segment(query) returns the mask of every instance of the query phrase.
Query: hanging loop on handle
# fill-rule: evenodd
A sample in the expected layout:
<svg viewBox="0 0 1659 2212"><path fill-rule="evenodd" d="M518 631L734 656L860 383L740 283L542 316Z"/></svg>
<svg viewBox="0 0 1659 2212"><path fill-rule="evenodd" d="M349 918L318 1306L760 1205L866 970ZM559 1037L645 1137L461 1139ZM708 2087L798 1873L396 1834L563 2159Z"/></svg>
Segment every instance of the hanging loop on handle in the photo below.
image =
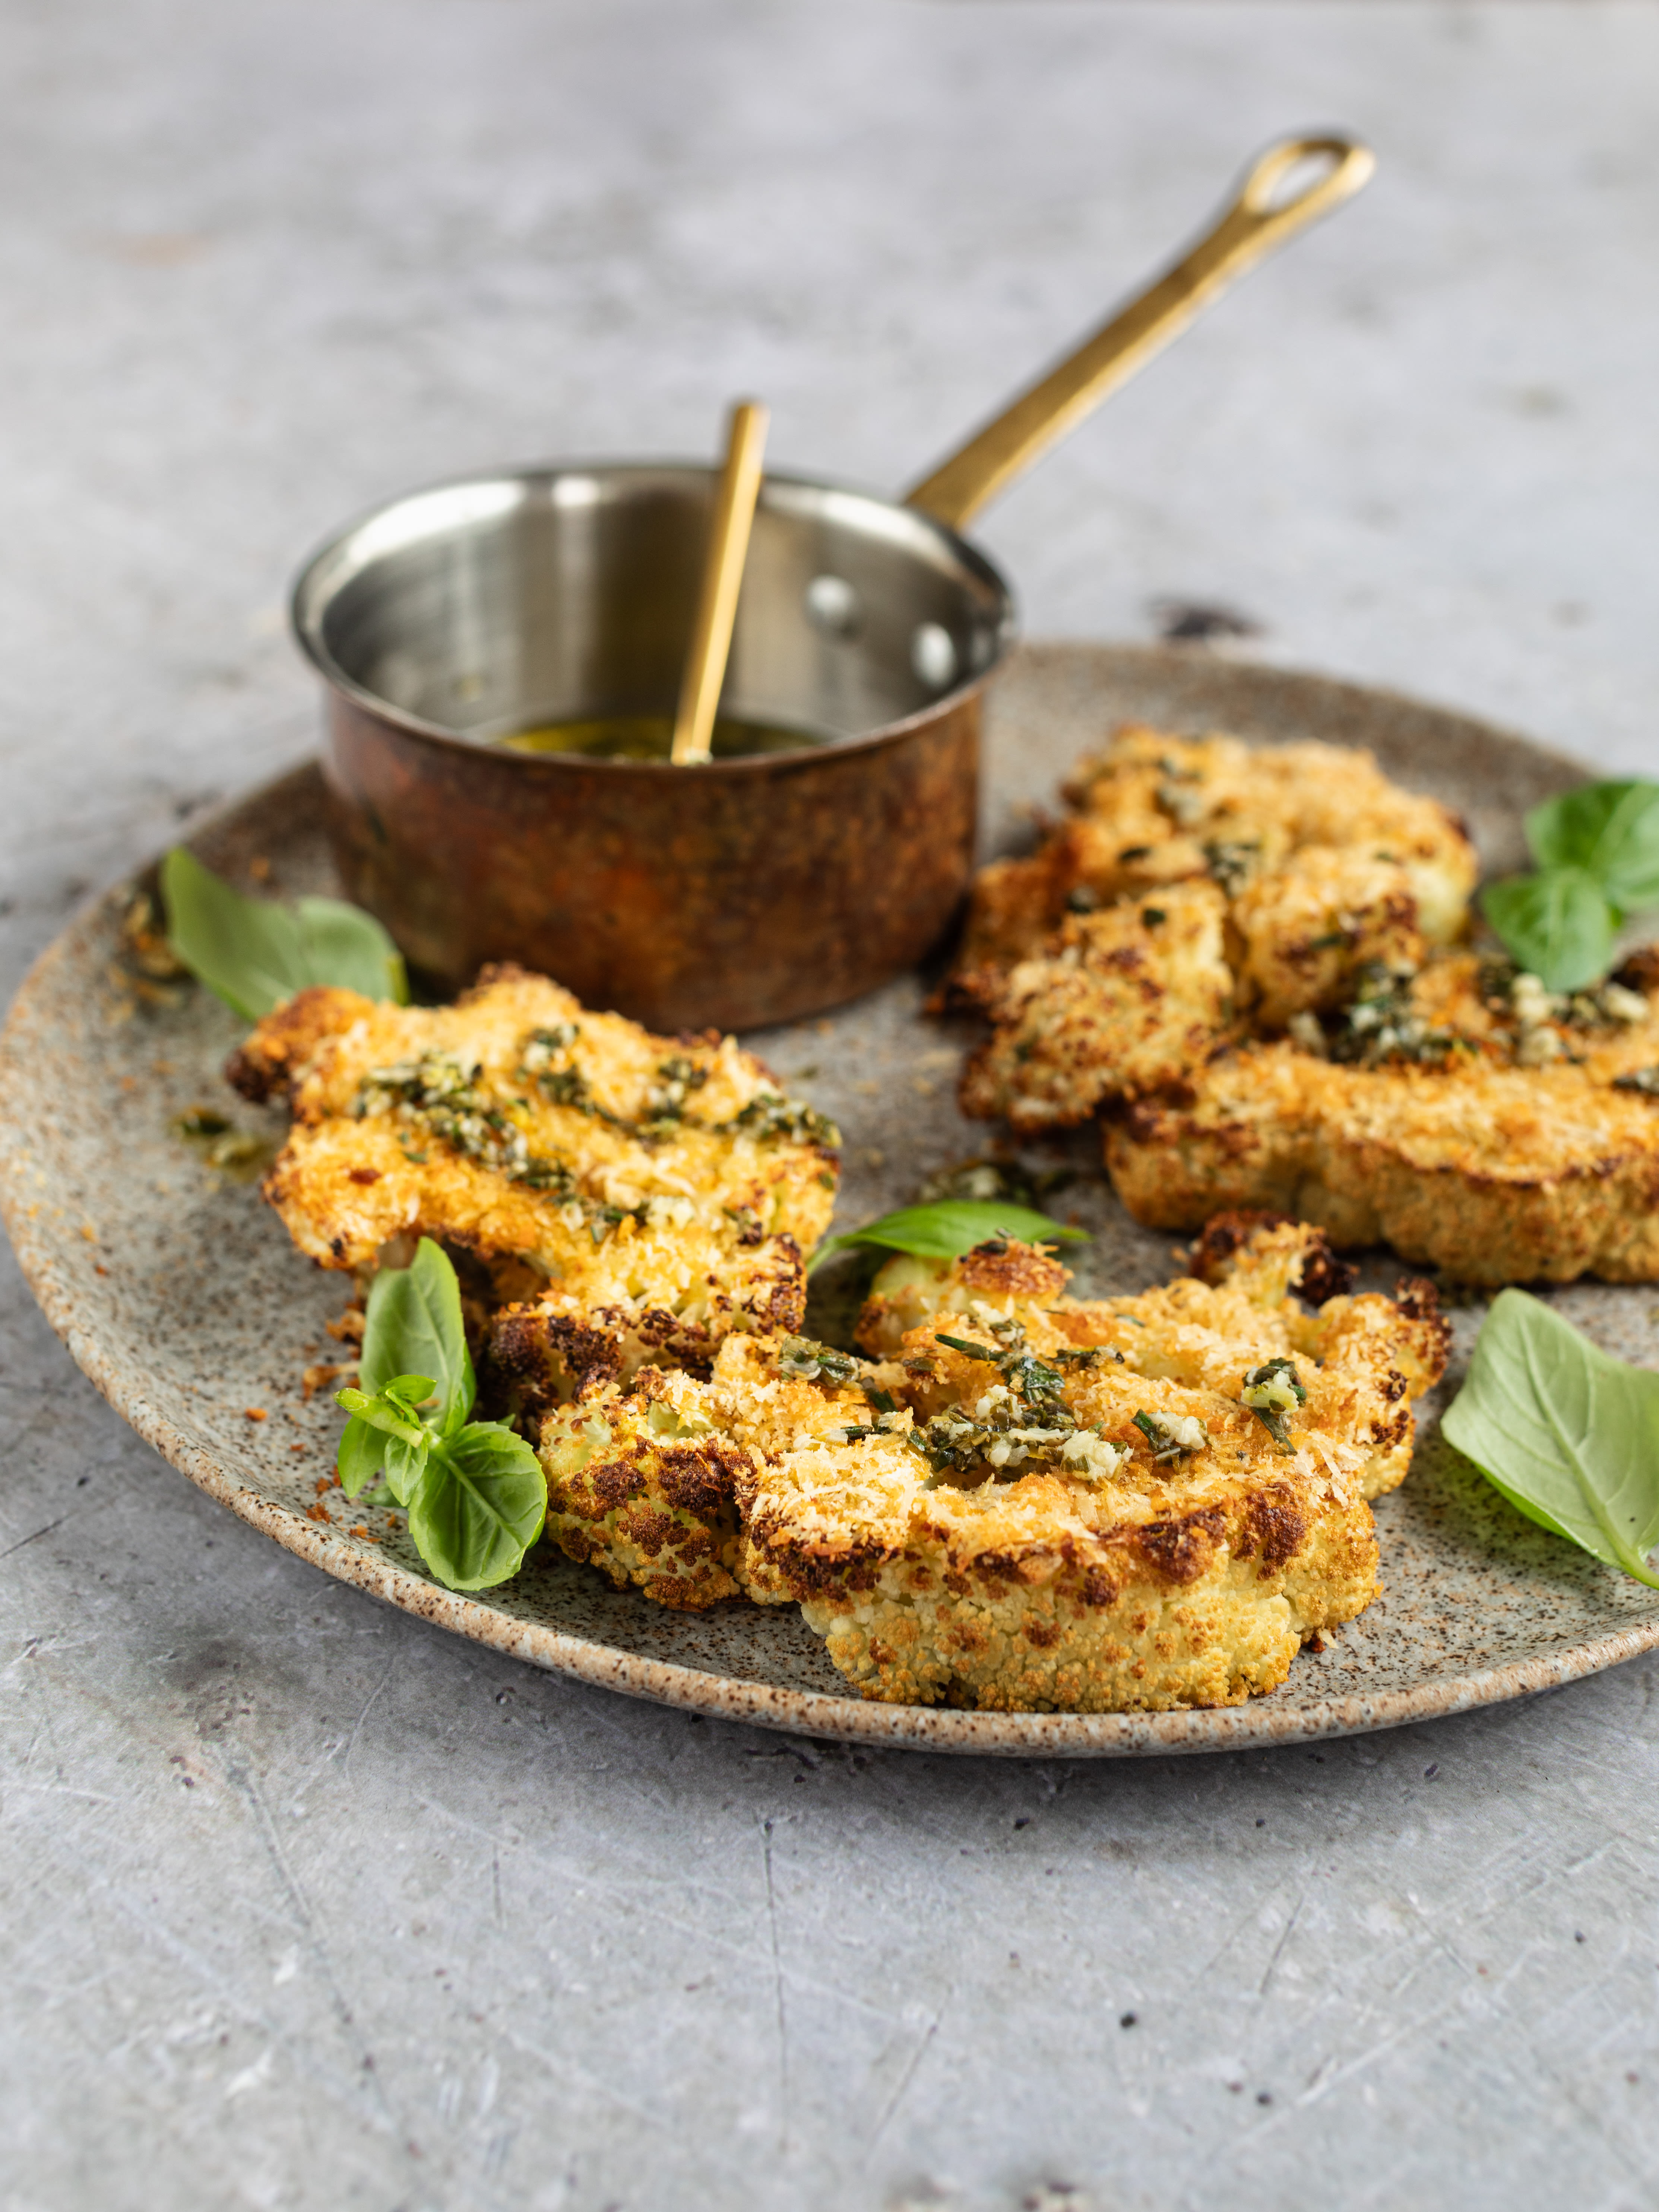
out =
<svg viewBox="0 0 1659 2212"><path fill-rule="evenodd" d="M1272 251L1362 190L1375 168L1375 155L1364 143L1343 133L1289 137L1270 147L1251 165L1233 199L1206 234L1176 264L905 495L905 503L958 529L1186 327L1206 304ZM1320 173L1278 199L1275 191L1293 172L1310 161L1321 164Z"/></svg>

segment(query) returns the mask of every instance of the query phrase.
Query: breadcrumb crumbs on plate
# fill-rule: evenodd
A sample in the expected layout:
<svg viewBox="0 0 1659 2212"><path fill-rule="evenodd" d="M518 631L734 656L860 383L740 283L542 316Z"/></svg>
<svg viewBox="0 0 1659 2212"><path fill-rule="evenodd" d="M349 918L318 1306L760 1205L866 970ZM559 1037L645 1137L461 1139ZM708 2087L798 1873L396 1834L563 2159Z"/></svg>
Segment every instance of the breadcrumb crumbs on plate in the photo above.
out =
<svg viewBox="0 0 1659 2212"><path fill-rule="evenodd" d="M250 1421L257 1423L263 1422L269 1418L267 1409L261 1407L249 1407L244 1409L244 1417Z"/></svg>

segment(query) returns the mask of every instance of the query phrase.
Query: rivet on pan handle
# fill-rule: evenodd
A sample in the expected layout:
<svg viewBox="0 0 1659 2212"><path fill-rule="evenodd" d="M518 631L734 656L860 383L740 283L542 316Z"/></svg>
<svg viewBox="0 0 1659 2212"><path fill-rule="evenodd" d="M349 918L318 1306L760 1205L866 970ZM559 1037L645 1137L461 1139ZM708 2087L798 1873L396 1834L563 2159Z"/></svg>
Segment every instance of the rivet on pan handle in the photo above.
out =
<svg viewBox="0 0 1659 2212"><path fill-rule="evenodd" d="M1362 143L1342 133L1286 138L1267 149L1249 169L1235 198L1212 228L1184 257L906 495L905 502L954 527L959 527L1184 329L1202 308L1268 253L1363 189L1376 167L1374 154ZM1311 160L1328 164L1310 183L1278 201L1274 191L1291 170Z"/></svg>

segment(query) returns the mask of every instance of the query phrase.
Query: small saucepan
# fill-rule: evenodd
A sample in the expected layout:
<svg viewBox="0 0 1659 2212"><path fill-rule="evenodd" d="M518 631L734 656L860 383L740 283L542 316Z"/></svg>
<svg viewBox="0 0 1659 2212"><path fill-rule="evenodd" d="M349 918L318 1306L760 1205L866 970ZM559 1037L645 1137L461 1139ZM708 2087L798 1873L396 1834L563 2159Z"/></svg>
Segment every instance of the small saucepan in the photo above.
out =
<svg viewBox="0 0 1659 2212"><path fill-rule="evenodd" d="M514 959L559 978L590 1005L619 1010L659 1030L750 1028L809 1014L864 994L927 954L957 911L973 865L982 690L1016 634L1012 594L995 565L958 532L970 517L1263 255L1361 188L1374 165L1368 149L1336 135L1283 141L1256 161L1217 224L1165 274L898 502L799 476L767 475L755 516L721 713L774 731L776 748L679 768L663 761L520 750L501 741L529 729L672 712L697 597L715 471L647 464L550 465L453 481L398 499L352 523L315 554L295 586L294 626L327 686L326 781L334 848L348 894L383 920L424 982L453 991L490 960Z"/></svg>

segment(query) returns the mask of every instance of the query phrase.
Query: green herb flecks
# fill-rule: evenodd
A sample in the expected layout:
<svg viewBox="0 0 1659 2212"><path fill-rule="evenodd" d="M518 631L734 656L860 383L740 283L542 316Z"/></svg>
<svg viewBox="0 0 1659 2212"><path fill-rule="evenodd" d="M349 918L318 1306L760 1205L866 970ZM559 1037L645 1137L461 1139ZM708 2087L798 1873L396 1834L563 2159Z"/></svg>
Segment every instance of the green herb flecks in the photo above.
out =
<svg viewBox="0 0 1659 2212"><path fill-rule="evenodd" d="M863 1364L858 1358L813 1340L789 1335L780 1343L777 1361L781 1372L794 1379L808 1381L823 1380L834 1388L856 1382Z"/></svg>
<svg viewBox="0 0 1659 2212"><path fill-rule="evenodd" d="M840 1146L841 1138L837 1125L808 1104L772 1091L762 1091L728 1121L717 1126L724 1131L745 1133L765 1142L788 1141L815 1144L834 1151Z"/></svg>
<svg viewBox="0 0 1659 2212"><path fill-rule="evenodd" d="M1261 864L1261 848L1259 841L1206 841L1201 848L1211 874L1230 900L1237 897L1257 872Z"/></svg>
<svg viewBox="0 0 1659 2212"><path fill-rule="evenodd" d="M630 1210L586 1196L570 1164L562 1158L533 1153L520 1115L527 1113L527 1102L516 1098L497 1105L482 1087L482 1066L468 1067L452 1055L434 1052L408 1062L373 1070L363 1079L349 1110L356 1118L389 1114L407 1131L441 1142L454 1152L551 1200L569 1212L568 1227L586 1227L595 1244L603 1244L623 1222L641 1217ZM426 1156L404 1138L404 1156L419 1164Z"/></svg>
<svg viewBox="0 0 1659 2212"><path fill-rule="evenodd" d="M514 1181L565 1200L577 1196L574 1176L566 1162L532 1155L526 1130L507 1107L496 1104L481 1087L482 1066L469 1067L450 1054L433 1052L410 1061L371 1070L363 1079L349 1110L356 1118L388 1114L446 1143L454 1151Z"/></svg>
<svg viewBox="0 0 1659 2212"><path fill-rule="evenodd" d="M1649 1556L1659 1541L1659 1374L1625 1364L1600 1349L1547 1305L1522 1291L1505 1289L1496 1298L1480 1332L1465 1383L1442 1420L1443 1432L1524 1516L1652 1588L1659 1588Z"/></svg>
<svg viewBox="0 0 1659 2212"><path fill-rule="evenodd" d="M1084 1480L1099 1480L1115 1473L1124 1455L1095 1428L1080 1422L1062 1395L1064 1376L1029 1351L1023 1326L1011 1318L992 1323L995 1346L939 1333L935 1341L995 1370L999 1380L935 1414L910 1432L908 1441L928 1462L934 1473L963 1473L988 1464L996 1477L1048 1467Z"/></svg>
<svg viewBox="0 0 1659 2212"><path fill-rule="evenodd" d="M1164 1463L1209 1446L1211 1440L1204 1424L1194 1416L1168 1416L1155 1413L1137 1412L1133 1421L1145 1437L1155 1463Z"/></svg>
<svg viewBox="0 0 1659 2212"><path fill-rule="evenodd" d="M410 1268L382 1272L369 1293L358 1388L339 1391L336 1401L349 1416L337 1458L342 1487L352 1500L377 1479L408 1515L410 1533L422 1559L440 1582L453 1590L494 1587L516 1573L544 1526L547 1493L542 1469L531 1446L504 1425L470 1420L476 1386L462 1323L459 1290L453 1266L435 1243L422 1238Z"/></svg>
<svg viewBox="0 0 1659 2212"><path fill-rule="evenodd" d="M1334 1024L1327 1041L1330 1058L1369 1066L1401 1060L1434 1064L1443 1060L1462 1042L1450 1033L1428 1024L1415 1006L1412 988L1414 971L1373 961L1363 963L1356 975L1356 995Z"/></svg>
<svg viewBox="0 0 1659 2212"><path fill-rule="evenodd" d="M1288 1429L1287 1414L1306 1403L1308 1392L1298 1378L1293 1360L1280 1355L1246 1372L1241 1393L1241 1401L1261 1422L1282 1455L1292 1455L1295 1448Z"/></svg>
<svg viewBox="0 0 1659 2212"><path fill-rule="evenodd" d="M581 1034L579 1024L564 1024L531 1031L520 1048L519 1075L542 1099L604 1121L649 1146L674 1138L687 1122L690 1103L709 1083L711 1066L686 1054L673 1054L658 1064L637 1119L631 1120L599 1105L574 1050ZM745 1134L766 1142L799 1141L837 1148L841 1139L835 1125L803 1102L769 1089L763 1091L727 1122L698 1124L722 1134Z"/></svg>
<svg viewBox="0 0 1659 2212"><path fill-rule="evenodd" d="M199 1154L208 1166L237 1182L248 1182L261 1175L275 1158L278 1147L275 1139L238 1128L228 1117L211 1108L197 1107L177 1117L171 1124L172 1133Z"/></svg>
<svg viewBox="0 0 1659 2212"><path fill-rule="evenodd" d="M520 1073L550 1103L568 1107L590 1116L600 1115L586 1076L571 1057L571 1049L580 1033L578 1024L566 1024L532 1030L520 1046Z"/></svg>
<svg viewBox="0 0 1659 2212"><path fill-rule="evenodd" d="M954 1200L899 1210L860 1229L834 1236L819 1247L809 1265L810 1274L836 1252L869 1246L935 1260L953 1260L980 1246L1000 1239L1038 1243L1087 1241L1083 1231L1060 1224L1030 1208L1000 1200Z"/></svg>
<svg viewBox="0 0 1659 2212"><path fill-rule="evenodd" d="M1044 1170L1030 1169L1012 1158L978 1156L951 1164L929 1174L916 1189L914 1204L919 1206L949 1201L1004 1201L1040 1212L1042 1201L1078 1179L1078 1170L1069 1167Z"/></svg>
<svg viewBox="0 0 1659 2212"><path fill-rule="evenodd" d="M256 1021L303 988L319 984L352 989L371 999L407 1003L408 986L402 957L380 923L362 909L332 899L302 897L294 906L245 897L181 848L174 848L161 864L161 884L167 915L167 943L174 957L212 992L246 1020Z"/></svg>
<svg viewBox="0 0 1659 2212"><path fill-rule="evenodd" d="M683 1056L674 1056L659 1064L656 1081L648 1092L643 1128L648 1133L672 1134L684 1119L688 1099L708 1084L710 1069Z"/></svg>

